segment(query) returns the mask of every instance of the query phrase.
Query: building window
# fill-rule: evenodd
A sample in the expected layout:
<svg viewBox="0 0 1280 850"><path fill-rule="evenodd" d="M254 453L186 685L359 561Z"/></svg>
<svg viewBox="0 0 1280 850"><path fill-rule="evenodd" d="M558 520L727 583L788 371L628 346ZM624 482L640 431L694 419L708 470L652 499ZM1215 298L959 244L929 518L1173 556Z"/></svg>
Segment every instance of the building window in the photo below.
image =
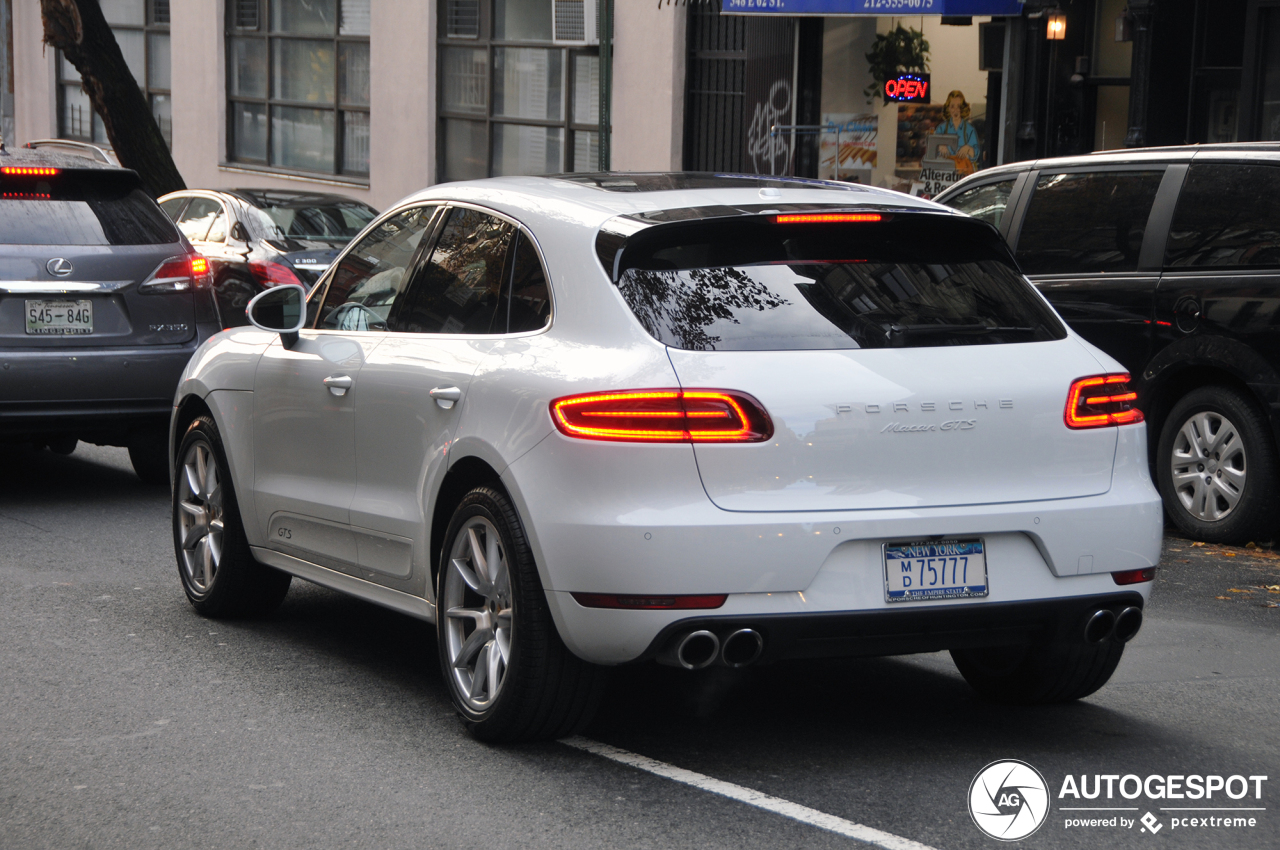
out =
<svg viewBox="0 0 1280 850"><path fill-rule="evenodd" d="M363 177L369 175L370 31L370 0L227 0L228 148L230 160L282 169Z"/></svg>
<svg viewBox="0 0 1280 850"><path fill-rule="evenodd" d="M439 83L440 153L439 171L443 180L597 170L599 166L599 57L589 16L584 27L586 3L558 0L443 0L440 5Z"/></svg>
<svg viewBox="0 0 1280 850"><path fill-rule="evenodd" d="M170 50L170 0L101 0L100 5L134 77L146 98L167 145L172 146L172 106L170 86L171 55ZM94 112L88 95L82 91L80 75L72 64L58 50L58 129L60 137L103 144L109 143L100 116Z"/></svg>

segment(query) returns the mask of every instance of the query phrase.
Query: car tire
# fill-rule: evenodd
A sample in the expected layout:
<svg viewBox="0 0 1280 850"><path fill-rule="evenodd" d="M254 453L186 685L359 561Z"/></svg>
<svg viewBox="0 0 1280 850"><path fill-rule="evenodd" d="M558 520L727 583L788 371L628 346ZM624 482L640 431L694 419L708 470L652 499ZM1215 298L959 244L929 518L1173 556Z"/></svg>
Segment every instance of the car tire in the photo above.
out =
<svg viewBox="0 0 1280 850"><path fill-rule="evenodd" d="M951 650L953 661L969 685L985 700L1005 704L1030 705L1069 702L1090 695L1105 685L1115 670L1124 651L1124 643L1109 639L1095 645L1079 642L1058 642L1012 646Z"/></svg>
<svg viewBox="0 0 1280 850"><path fill-rule="evenodd" d="M172 520L175 550L182 586L190 603L202 615L215 618L259 617L275 610L283 600L291 583L291 576L254 560L245 534L223 445L216 425L210 418L201 416L191 422L180 445L172 499Z"/></svg>
<svg viewBox="0 0 1280 850"><path fill-rule="evenodd" d="M461 500L448 526L437 578L437 640L442 673L459 715L474 738L495 743L557 739L580 730L592 718L603 693L608 670L575 657L564 645L554 625L534 560L518 516L507 496L491 486L474 488Z"/></svg>
<svg viewBox="0 0 1280 850"><path fill-rule="evenodd" d="M1254 540L1270 540L1274 536L1277 501L1277 464L1275 444L1265 415L1238 391L1219 386L1205 386L1188 393L1175 404L1164 423L1156 455L1157 481L1167 514L1184 533L1199 541L1242 544ZM1214 482L1205 487L1201 474Z"/></svg>
<svg viewBox="0 0 1280 850"><path fill-rule="evenodd" d="M149 485L170 484L170 475L167 434L158 429L137 432L131 435L128 442L128 451L131 463L140 480Z"/></svg>

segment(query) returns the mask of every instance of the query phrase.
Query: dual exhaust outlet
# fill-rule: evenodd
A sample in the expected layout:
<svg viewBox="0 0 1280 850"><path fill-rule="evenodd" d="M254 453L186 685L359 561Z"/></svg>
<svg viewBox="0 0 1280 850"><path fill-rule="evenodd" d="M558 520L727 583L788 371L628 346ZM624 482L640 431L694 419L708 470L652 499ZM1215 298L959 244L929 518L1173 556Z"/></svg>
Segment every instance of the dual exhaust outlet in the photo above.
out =
<svg viewBox="0 0 1280 850"><path fill-rule="evenodd" d="M750 628L740 628L726 633L723 638L714 632L704 629L693 631L679 636L660 660L675 664L688 670L699 670L717 663L730 668L743 668L753 663L763 654L764 640L760 633Z"/></svg>
<svg viewBox="0 0 1280 850"><path fill-rule="evenodd" d="M1142 626L1143 614L1140 608L1129 606L1121 610L1118 614L1109 609L1099 609L1090 614L1086 620L1083 632L1085 642L1092 645L1098 645L1111 638L1125 644L1136 635Z"/></svg>

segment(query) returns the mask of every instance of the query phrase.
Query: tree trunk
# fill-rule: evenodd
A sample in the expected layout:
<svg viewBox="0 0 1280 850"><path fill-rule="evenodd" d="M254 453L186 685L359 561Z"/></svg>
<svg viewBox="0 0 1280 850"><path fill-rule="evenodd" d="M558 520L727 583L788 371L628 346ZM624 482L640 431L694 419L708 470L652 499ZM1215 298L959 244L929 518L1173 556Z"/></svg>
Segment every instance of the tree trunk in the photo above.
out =
<svg viewBox="0 0 1280 850"><path fill-rule="evenodd" d="M154 197L185 188L185 184L175 164L147 103L127 64L97 0L40 0L45 43L60 50L81 75L83 88L104 125L110 143L119 162L139 174L145 189Z"/></svg>

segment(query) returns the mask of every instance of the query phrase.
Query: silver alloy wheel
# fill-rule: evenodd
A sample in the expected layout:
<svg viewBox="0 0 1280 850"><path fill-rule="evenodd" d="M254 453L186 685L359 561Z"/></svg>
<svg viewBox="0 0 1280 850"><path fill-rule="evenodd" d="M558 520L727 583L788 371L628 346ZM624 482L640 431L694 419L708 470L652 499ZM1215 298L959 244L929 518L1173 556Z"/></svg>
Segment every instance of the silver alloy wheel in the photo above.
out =
<svg viewBox="0 0 1280 850"><path fill-rule="evenodd" d="M223 495L216 464L210 445L198 440L188 447L177 483L182 564L187 581L197 594L207 593L211 588L222 560L224 528L223 515Z"/></svg>
<svg viewBox="0 0 1280 850"><path fill-rule="evenodd" d="M498 531L487 519L477 516L466 520L452 542L438 610L443 611L446 654L457 691L473 711L482 712L492 706L502 687L510 663L513 613L509 568Z"/></svg>
<svg viewBox="0 0 1280 850"><path fill-rule="evenodd" d="M1238 505L1244 490L1247 468L1243 440L1235 425L1218 412L1210 410L1194 413L1182 425L1174 441L1171 459L1172 486L1184 509L1202 522L1215 522L1225 519Z"/></svg>

